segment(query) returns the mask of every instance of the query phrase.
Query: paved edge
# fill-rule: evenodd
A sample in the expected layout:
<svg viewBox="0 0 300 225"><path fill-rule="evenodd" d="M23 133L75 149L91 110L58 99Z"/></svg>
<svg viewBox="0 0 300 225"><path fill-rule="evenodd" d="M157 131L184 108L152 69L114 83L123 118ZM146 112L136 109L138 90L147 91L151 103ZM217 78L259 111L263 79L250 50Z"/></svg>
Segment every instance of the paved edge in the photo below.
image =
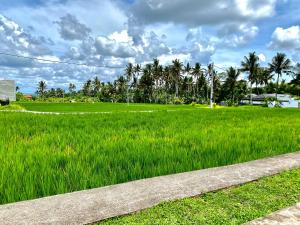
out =
<svg viewBox="0 0 300 225"><path fill-rule="evenodd" d="M293 225L300 224L300 203L297 203L296 205L283 209L273 213L266 217L257 219L247 223L244 225Z"/></svg>
<svg viewBox="0 0 300 225"><path fill-rule="evenodd" d="M132 213L147 208L152 207L164 201L179 199L186 197L193 197L204 193L242 184L253 181L265 176L275 175L280 172L296 168L300 168L300 151L298 152L233 165L208 169L152 178L99 188L48 197L27 201L14 203L0 206L0 225L21 224L87 224L92 223L113 217Z"/></svg>

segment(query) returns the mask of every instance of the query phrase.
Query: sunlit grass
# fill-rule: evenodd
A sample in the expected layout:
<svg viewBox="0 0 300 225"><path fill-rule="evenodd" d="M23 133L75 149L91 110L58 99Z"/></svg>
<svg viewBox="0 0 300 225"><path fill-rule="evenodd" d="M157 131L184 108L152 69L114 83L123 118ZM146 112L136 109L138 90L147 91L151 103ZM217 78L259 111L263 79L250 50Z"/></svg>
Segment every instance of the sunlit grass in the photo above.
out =
<svg viewBox="0 0 300 225"><path fill-rule="evenodd" d="M300 150L300 111L296 109L233 108L225 108L216 110L200 109L171 111L162 111L150 113L129 113L116 111L111 114L77 115L35 115L18 113L0 112L0 200L1 204L51 195L113 184L149 177L231 164L294 151Z"/></svg>

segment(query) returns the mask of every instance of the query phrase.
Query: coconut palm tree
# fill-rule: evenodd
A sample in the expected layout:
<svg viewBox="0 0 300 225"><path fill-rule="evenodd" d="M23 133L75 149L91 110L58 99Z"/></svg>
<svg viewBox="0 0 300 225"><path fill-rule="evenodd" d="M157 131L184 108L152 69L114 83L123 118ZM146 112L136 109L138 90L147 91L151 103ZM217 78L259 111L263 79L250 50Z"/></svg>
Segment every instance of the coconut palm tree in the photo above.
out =
<svg viewBox="0 0 300 225"><path fill-rule="evenodd" d="M133 77L135 89L137 86L137 82L139 79L139 77L141 70L142 69L140 64L136 64L136 66L134 66L133 71L133 75L135 77Z"/></svg>
<svg viewBox="0 0 300 225"><path fill-rule="evenodd" d="M227 77L225 81L224 86L228 91L232 102L234 102L235 96L234 96L235 94L237 83L238 78L240 74L240 71L235 69L232 67L230 67L226 72Z"/></svg>
<svg viewBox="0 0 300 225"><path fill-rule="evenodd" d="M72 95L73 95L76 89L76 85L72 83L70 83L69 86L68 91L69 89L69 94Z"/></svg>
<svg viewBox="0 0 300 225"><path fill-rule="evenodd" d="M179 84L181 76L181 74L183 70L183 66L182 61L181 63L179 59L176 59L172 61L172 66L171 70L172 76L175 82L175 86L176 90L175 92L177 99L179 96Z"/></svg>
<svg viewBox="0 0 300 225"><path fill-rule="evenodd" d="M196 90L196 95L194 92L194 98L198 98L199 90L198 91L199 87L198 82L199 82L199 78L202 74L201 68L201 64L200 63L196 63L194 68L192 68L192 72L191 73L193 77L194 75L195 80L195 84L196 88L193 89Z"/></svg>
<svg viewBox="0 0 300 225"><path fill-rule="evenodd" d="M216 71L214 69L214 64L212 63L208 65L207 73L209 78L210 78L211 82L211 84L210 91L211 89L210 98L210 108L213 108L213 103L214 87L214 83Z"/></svg>
<svg viewBox="0 0 300 225"><path fill-rule="evenodd" d="M129 105L129 93L130 83L133 76L134 69L133 68L133 64L131 63L129 63L126 68L125 70L125 74L127 82L127 102Z"/></svg>
<svg viewBox="0 0 300 225"><path fill-rule="evenodd" d="M249 54L248 58L247 56L244 57L244 61L241 62L241 67L242 65L241 71L243 72L247 72L248 74L248 79L250 83L250 104L252 104L252 85L254 81L254 79L257 73L257 69L259 68L259 58L254 51L253 53L249 53Z"/></svg>
<svg viewBox="0 0 300 225"><path fill-rule="evenodd" d="M101 82L98 77L95 77L92 83L93 87L93 91L95 93L93 93L95 97L100 91L101 89Z"/></svg>
<svg viewBox="0 0 300 225"><path fill-rule="evenodd" d="M273 73L277 74L276 89L276 101L277 99L279 84L279 80L281 76L282 78L282 73L287 73L287 70L290 69L291 65L291 61L288 59L284 53L277 53L277 55L272 59L272 63L269 64L271 74L272 73Z"/></svg>
<svg viewBox="0 0 300 225"><path fill-rule="evenodd" d="M269 82L272 78L273 77L272 74L271 74L269 69L263 68L259 68L257 72L257 79L256 79L259 85L263 85L265 88L267 84L268 85Z"/></svg>
<svg viewBox="0 0 300 225"><path fill-rule="evenodd" d="M47 86L45 81L40 81L38 84L37 92L40 97L43 97L45 95Z"/></svg>

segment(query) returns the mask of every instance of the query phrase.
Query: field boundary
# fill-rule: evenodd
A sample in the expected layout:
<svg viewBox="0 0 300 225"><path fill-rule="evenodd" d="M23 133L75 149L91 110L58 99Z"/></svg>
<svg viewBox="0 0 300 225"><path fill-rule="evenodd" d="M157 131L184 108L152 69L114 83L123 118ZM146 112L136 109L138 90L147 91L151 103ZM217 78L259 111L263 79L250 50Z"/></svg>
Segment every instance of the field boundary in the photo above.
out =
<svg viewBox="0 0 300 225"><path fill-rule="evenodd" d="M139 110L121 111L113 111L95 112L44 112L40 111L22 110L0 110L0 112L5 112L22 113L35 114L54 115L81 115L100 114L104 114L123 113L147 113L166 112L191 111L195 111L200 109L202 108L197 108L193 109L188 109L170 110Z"/></svg>
<svg viewBox="0 0 300 225"><path fill-rule="evenodd" d="M115 185L88 190L70 193L15 203L0 206L0 224L85 224L92 223L113 217L131 213L154 206L164 201L173 200L201 195L201 194L253 181L265 176L270 176L291 169L300 168L300 151L293 153L232 165L177 174L146 179Z"/></svg>

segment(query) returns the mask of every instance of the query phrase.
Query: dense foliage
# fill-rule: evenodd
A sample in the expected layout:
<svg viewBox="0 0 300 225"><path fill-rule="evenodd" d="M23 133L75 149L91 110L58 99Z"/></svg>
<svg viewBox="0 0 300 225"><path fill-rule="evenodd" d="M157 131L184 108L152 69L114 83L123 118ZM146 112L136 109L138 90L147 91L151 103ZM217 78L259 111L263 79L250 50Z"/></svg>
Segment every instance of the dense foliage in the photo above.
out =
<svg viewBox="0 0 300 225"><path fill-rule="evenodd" d="M79 190L119 183L149 177L237 163L299 150L300 146L300 115L298 109L269 109L253 107L229 108L223 108L212 110L188 106L172 106L172 110L163 105L155 105L152 109L161 109L151 113L147 112L133 113L127 111L142 110L143 106L130 106L119 104L97 103L99 104L78 104L82 109L92 107L91 111L111 111L113 113L77 115L38 115L23 113L0 112L0 172L0 204ZM74 107L73 111L79 111L75 104L69 103L72 107L62 106L62 111L67 111ZM47 103L39 104L40 110L45 107L48 112ZM149 111L152 105L144 105L145 110ZM23 104L25 108L34 106Z"/></svg>
<svg viewBox="0 0 300 225"><path fill-rule="evenodd" d="M68 92L60 88L47 90L46 82L40 81L38 85L37 92L39 100L53 102L61 101L58 98L65 99L63 101L92 102L124 102L147 103L157 103L164 104L171 103L180 104L184 103L187 104L194 102L199 103L208 103L210 100L217 103L223 102L231 105L239 103L242 98L253 93L257 94L268 93L289 93L293 95L300 95L299 74L299 65L292 68L290 60L286 58L285 54L279 53L274 57L268 68L264 68L260 66L259 59L255 52L249 54L241 63L241 67L237 69L232 67L225 69L218 67L211 64L206 67L202 66L197 62L193 67L188 63L185 65L177 59L171 64L166 66L161 65L158 59L154 59L152 63L143 66L129 63L122 76L113 82L103 83L96 77L92 80L87 80L78 92L76 86L70 82ZM280 79L283 74L292 75L292 81L288 83ZM247 80L241 79L242 75L247 75ZM218 74L217 69L223 71ZM275 79L276 83L271 82Z"/></svg>

